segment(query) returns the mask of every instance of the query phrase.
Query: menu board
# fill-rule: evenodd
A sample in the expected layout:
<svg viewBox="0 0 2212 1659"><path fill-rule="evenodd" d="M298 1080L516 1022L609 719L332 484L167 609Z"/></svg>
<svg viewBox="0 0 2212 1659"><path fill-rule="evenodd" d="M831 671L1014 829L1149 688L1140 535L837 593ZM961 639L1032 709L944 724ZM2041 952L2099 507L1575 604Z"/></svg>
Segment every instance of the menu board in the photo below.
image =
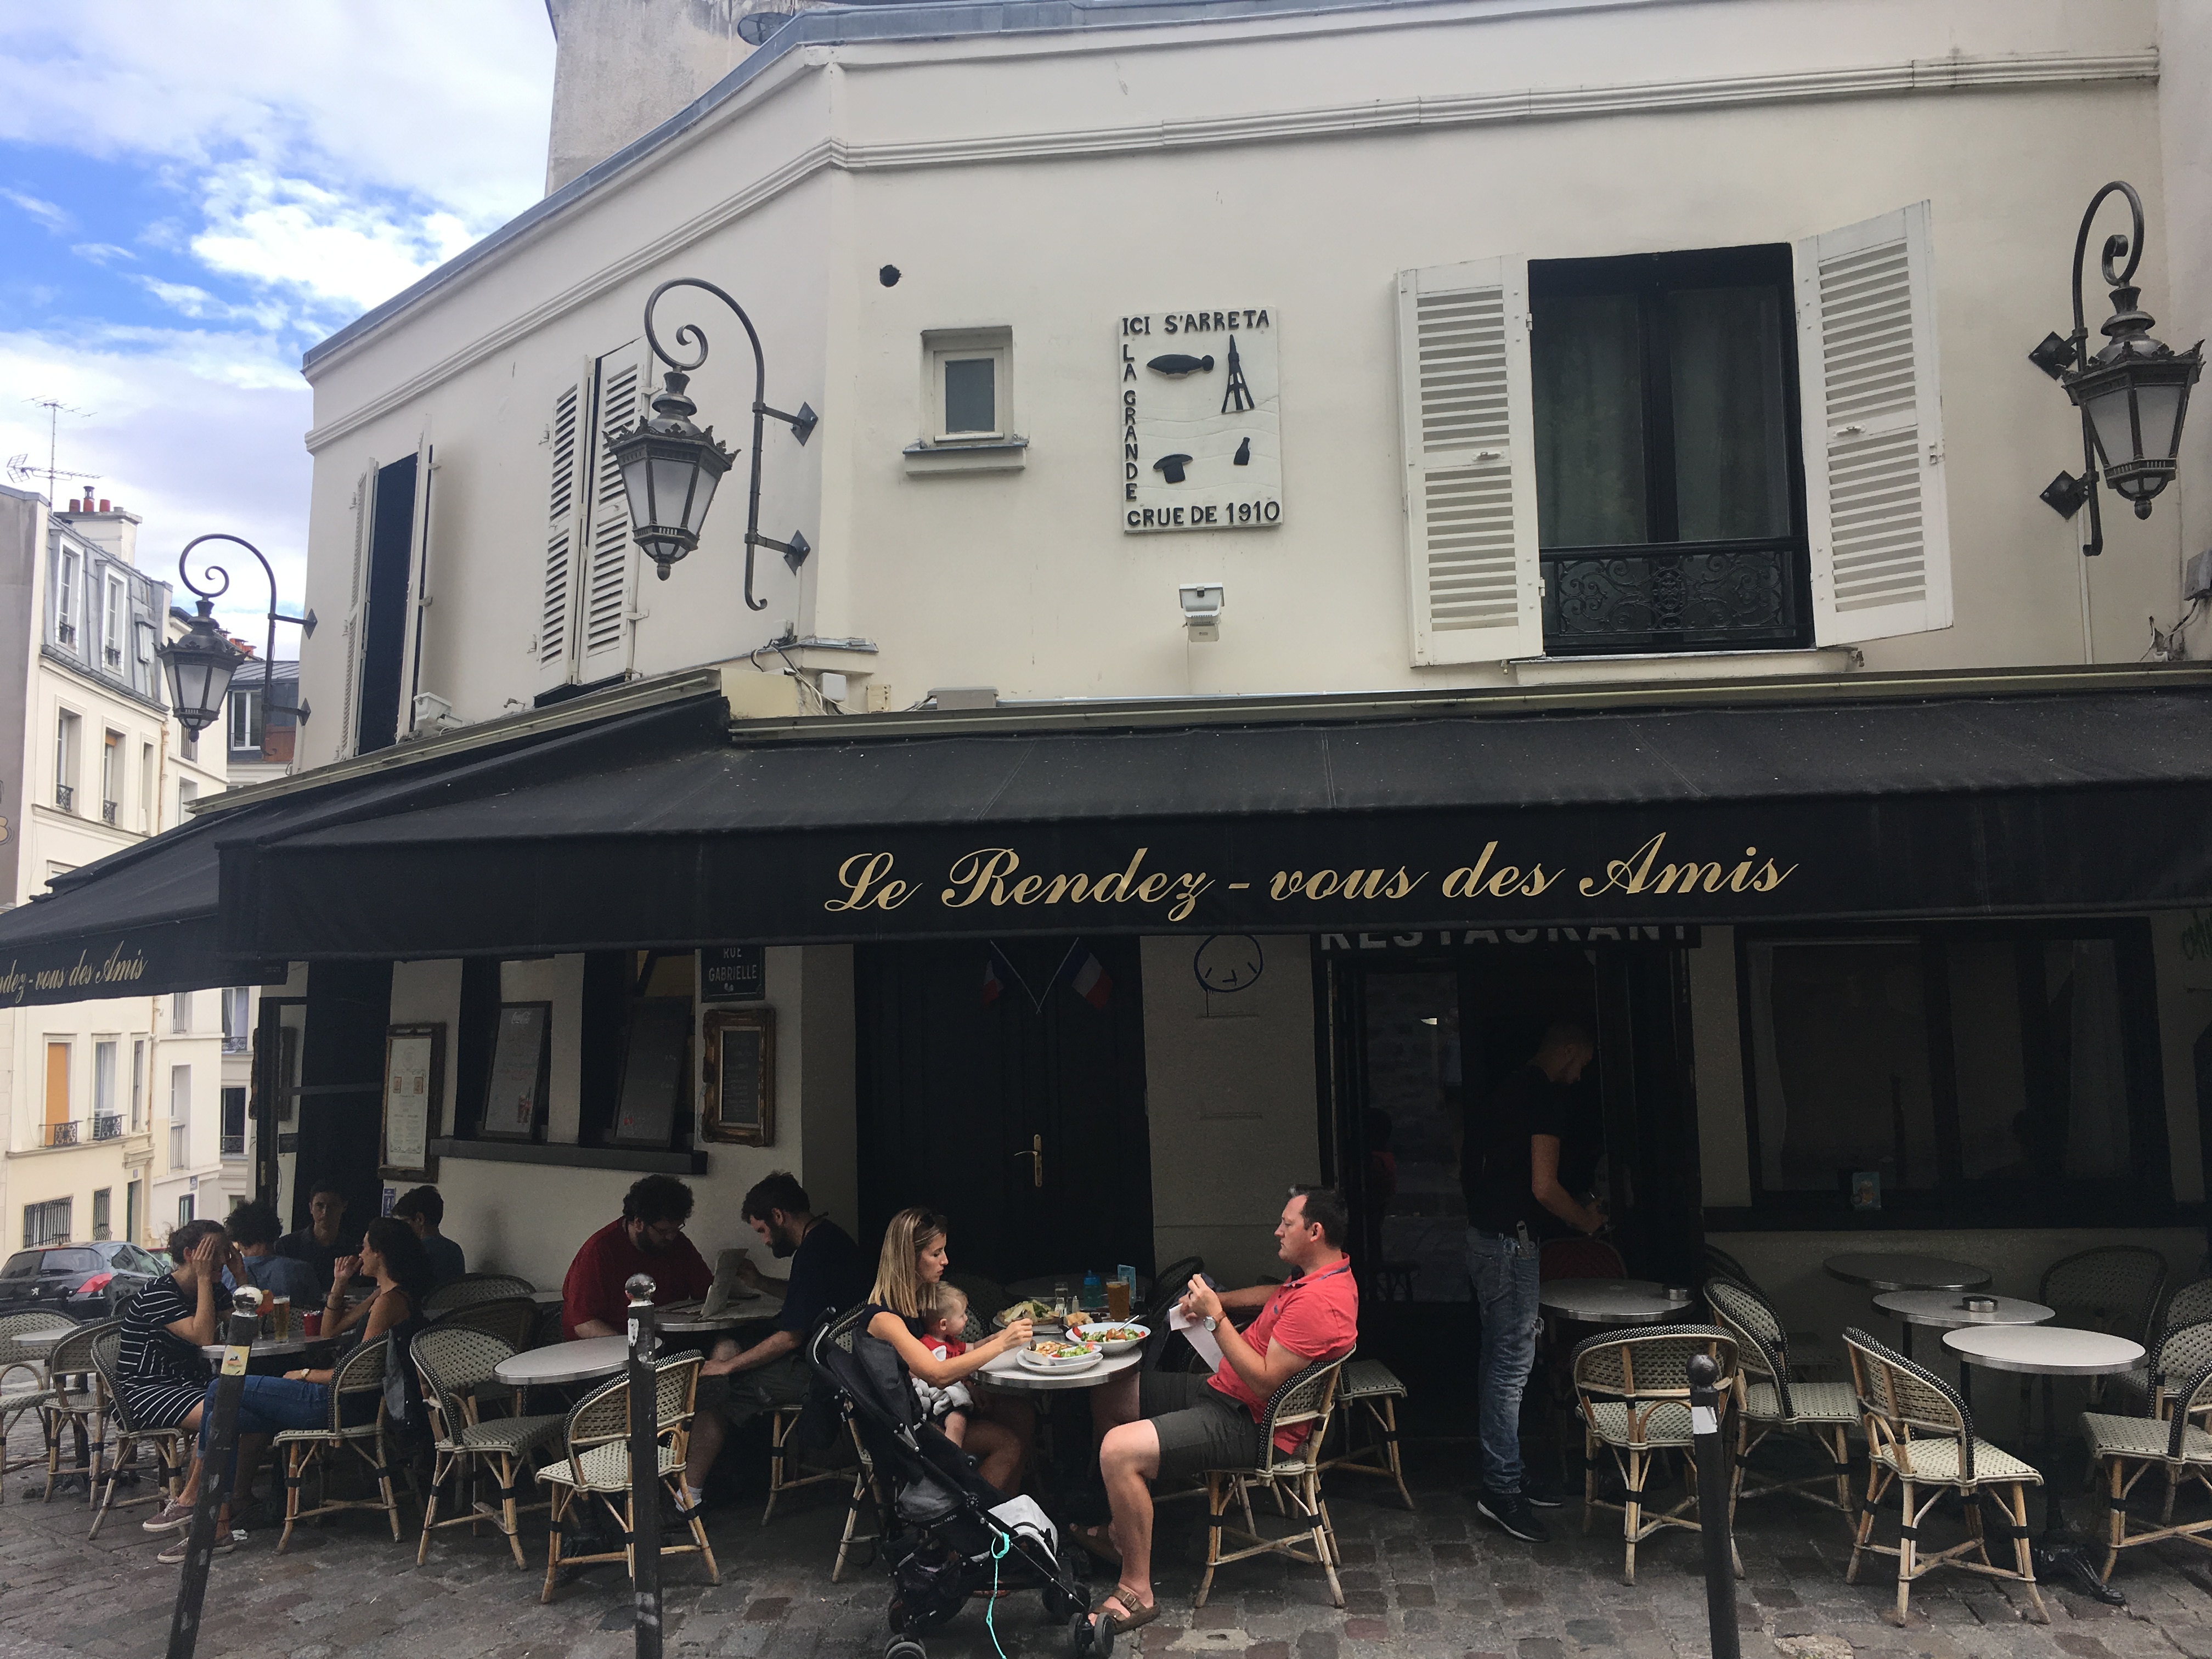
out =
<svg viewBox="0 0 2212 1659"><path fill-rule="evenodd" d="M763 1146L775 1145L775 1010L708 1010L702 1021L703 1104L702 1131L708 1140Z"/></svg>
<svg viewBox="0 0 2212 1659"><path fill-rule="evenodd" d="M478 1133L486 1137L525 1140L535 1139L543 1108L550 1065L550 1002L503 1004L499 1011L490 1073Z"/></svg>
<svg viewBox="0 0 2212 1659"><path fill-rule="evenodd" d="M631 1012L612 1140L619 1145L665 1148L672 1144L677 1109L683 1097L691 1015L690 1000L664 998L637 1002Z"/></svg>
<svg viewBox="0 0 2212 1659"><path fill-rule="evenodd" d="M442 1094L443 1024L388 1027L383 1103L381 1174L430 1176L433 1165L428 1145L437 1132L439 1105Z"/></svg>

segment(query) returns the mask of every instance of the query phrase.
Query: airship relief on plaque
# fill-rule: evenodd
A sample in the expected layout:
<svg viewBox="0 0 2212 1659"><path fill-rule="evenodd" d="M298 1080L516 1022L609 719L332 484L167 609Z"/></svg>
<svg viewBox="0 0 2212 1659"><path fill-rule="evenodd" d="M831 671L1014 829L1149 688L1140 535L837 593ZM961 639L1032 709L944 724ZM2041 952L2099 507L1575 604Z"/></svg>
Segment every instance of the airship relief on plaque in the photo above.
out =
<svg viewBox="0 0 2212 1659"><path fill-rule="evenodd" d="M1282 507L1276 319L1271 307L1164 312L1123 316L1118 324L1123 525L1130 533L1215 529L1262 529L1281 523Z"/></svg>

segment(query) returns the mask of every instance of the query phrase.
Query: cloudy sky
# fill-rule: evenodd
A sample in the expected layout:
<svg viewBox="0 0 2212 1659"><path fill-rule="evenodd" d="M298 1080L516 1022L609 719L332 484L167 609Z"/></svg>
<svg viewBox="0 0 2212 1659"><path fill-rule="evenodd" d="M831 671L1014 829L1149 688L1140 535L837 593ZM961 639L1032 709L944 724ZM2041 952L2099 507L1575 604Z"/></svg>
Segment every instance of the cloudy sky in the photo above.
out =
<svg viewBox="0 0 2212 1659"><path fill-rule="evenodd" d="M58 467L95 475L93 490L142 515L140 564L173 580L175 551L194 534L222 529L256 542L276 564L287 611L299 605L310 468L301 441L312 412L298 367L302 350L480 237L541 196L554 52L543 0L102 0L95 6L0 0L0 463L23 453L42 471L48 462L48 398L59 399ZM243 605L226 614L235 631L262 637L260 581L235 571ZM62 502L84 486L64 478L54 489ZM45 478L7 481L44 491Z"/></svg>

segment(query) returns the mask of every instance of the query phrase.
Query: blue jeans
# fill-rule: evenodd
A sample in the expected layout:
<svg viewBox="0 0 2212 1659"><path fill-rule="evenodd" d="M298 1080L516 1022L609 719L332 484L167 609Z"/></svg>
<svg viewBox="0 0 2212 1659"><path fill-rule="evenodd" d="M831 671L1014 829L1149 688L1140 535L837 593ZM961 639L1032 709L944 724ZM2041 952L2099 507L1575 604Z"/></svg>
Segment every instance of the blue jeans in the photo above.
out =
<svg viewBox="0 0 2212 1659"><path fill-rule="evenodd" d="M1539 1316L1539 1246L1468 1229L1465 1260L1481 1326L1478 1380L1478 1430L1484 1485L1498 1494L1518 1493L1525 1474L1520 1451L1519 1422L1522 1396L1534 1360Z"/></svg>
<svg viewBox="0 0 2212 1659"><path fill-rule="evenodd" d="M276 1376L250 1375L244 1377L237 1420L237 1435L272 1436L284 1430L309 1430L325 1427L329 1423L330 1390L326 1385ZM198 1446L203 1460L207 1455L216 1411L216 1381L211 1379L204 1395ZM224 1490L229 1492L236 1480L235 1442L232 1459L224 1476Z"/></svg>

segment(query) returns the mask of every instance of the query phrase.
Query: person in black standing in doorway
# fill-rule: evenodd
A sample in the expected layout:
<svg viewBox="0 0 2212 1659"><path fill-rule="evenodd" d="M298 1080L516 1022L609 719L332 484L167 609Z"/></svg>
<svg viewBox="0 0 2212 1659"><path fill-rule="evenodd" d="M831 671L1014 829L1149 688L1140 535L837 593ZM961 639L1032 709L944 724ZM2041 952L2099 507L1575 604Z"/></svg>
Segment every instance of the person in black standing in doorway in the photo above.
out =
<svg viewBox="0 0 2212 1659"><path fill-rule="evenodd" d="M1482 1486L1475 1495L1478 1513L1526 1542L1548 1542L1549 1534L1533 1511L1532 1499L1552 1507L1563 1501L1555 1492L1527 1487L1519 1437L1521 1403L1535 1356L1539 1306L1539 1243L1553 1219L1585 1234L1594 1234L1606 1223L1602 1207L1585 1206L1559 1182L1560 1150L1568 1128L1568 1091L1595 1057L1595 1040L1583 1024L1561 1018L1549 1025L1534 1057L1496 1087L1483 1110L1468 1114L1461 1176L1468 1209L1467 1266L1481 1325L1477 1404Z"/></svg>

